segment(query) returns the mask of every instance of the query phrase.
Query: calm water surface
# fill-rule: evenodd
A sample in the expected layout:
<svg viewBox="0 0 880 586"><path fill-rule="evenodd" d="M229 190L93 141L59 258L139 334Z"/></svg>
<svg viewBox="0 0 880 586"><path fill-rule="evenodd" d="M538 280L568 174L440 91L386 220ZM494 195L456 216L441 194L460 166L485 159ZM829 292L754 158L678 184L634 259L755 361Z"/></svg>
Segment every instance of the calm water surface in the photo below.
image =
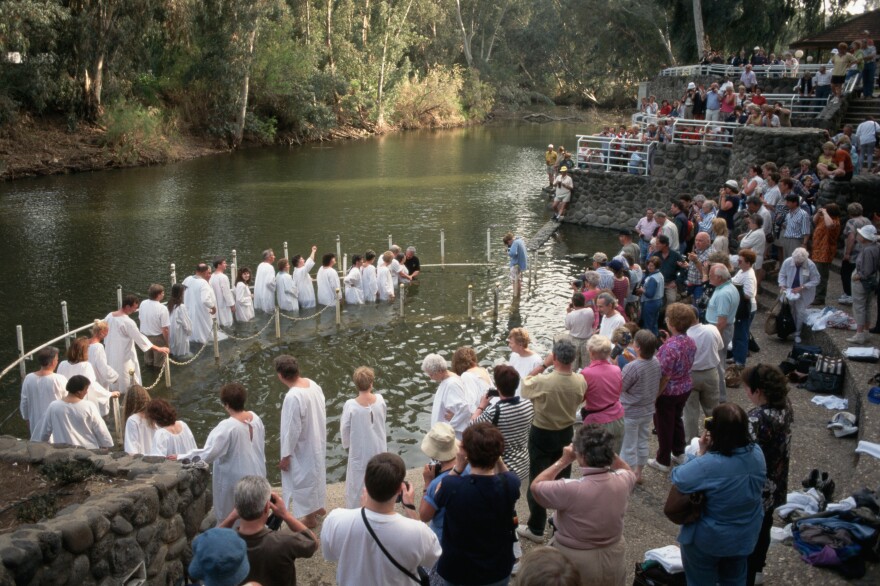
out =
<svg viewBox="0 0 880 586"><path fill-rule="evenodd" d="M172 389L160 384L152 394L172 400L200 443L224 415L215 392L225 382L240 381L249 389L249 405L266 423L270 475L276 481L280 406L286 389L275 379L270 360L286 352L299 358L304 375L322 385L328 404L328 474L333 481L343 478L345 463L338 423L344 401L356 394L349 376L359 364L376 369L376 389L384 394L389 407L389 449L400 453L412 467L426 460L417 447L428 425L435 384L420 372L421 357L432 351L450 357L460 345L473 345L485 366L507 357L506 336L510 328L523 325L533 334L535 348L546 352L552 335L562 329L569 279L583 268L583 261L568 260L566 254L618 250L614 233L565 226L539 253L533 285L519 304L512 305L506 279L506 254L500 239L507 229L529 237L549 219L546 203L538 193L544 182L542 152L548 142L574 147L574 134L591 130L587 125L532 124L471 128L439 132L411 132L323 147L253 150L158 167L29 180L0 185L0 367L16 359L15 325L22 324L28 349L61 333L61 300L67 300L72 328L115 310L117 283L126 291L144 295L151 282L169 284L169 263L176 263L179 281L191 272L197 262L238 251L239 266L257 267L262 249L273 247L280 259L284 240L293 256L317 244L318 255L335 250L338 234L344 252L385 251L389 233L400 246L415 245L422 263L440 263L440 229L445 229L446 263L486 263L486 230L491 228L491 266L425 268L417 284L408 289L404 318L397 317L397 306L346 307L340 328L332 311L306 322L282 321L282 339L276 340L273 325L251 342L222 342L219 367L208 350L190 367L172 367ZM21 380L16 371L0 380L0 420L17 408ZM16 414L0 430L23 437L27 430ZM259 314L253 323L236 327L238 336L257 331L270 318ZM467 320L467 285L474 285L475 320ZM492 318L494 284L502 283L499 318ZM144 369L145 384L152 384L158 374Z"/></svg>

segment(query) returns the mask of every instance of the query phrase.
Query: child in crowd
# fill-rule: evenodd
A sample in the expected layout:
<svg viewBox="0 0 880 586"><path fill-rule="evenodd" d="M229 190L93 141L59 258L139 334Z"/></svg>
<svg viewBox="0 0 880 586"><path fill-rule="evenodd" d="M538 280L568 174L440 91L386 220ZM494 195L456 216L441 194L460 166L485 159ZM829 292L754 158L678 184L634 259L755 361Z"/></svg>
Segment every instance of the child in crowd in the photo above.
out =
<svg viewBox="0 0 880 586"><path fill-rule="evenodd" d="M622 369L622 389L620 401L624 408L624 419L625 431L620 457L631 466L637 477L637 483L642 484L642 471L648 460L653 416L662 374L659 362L654 356L660 341L651 331L643 329L635 333L633 345L639 357Z"/></svg>

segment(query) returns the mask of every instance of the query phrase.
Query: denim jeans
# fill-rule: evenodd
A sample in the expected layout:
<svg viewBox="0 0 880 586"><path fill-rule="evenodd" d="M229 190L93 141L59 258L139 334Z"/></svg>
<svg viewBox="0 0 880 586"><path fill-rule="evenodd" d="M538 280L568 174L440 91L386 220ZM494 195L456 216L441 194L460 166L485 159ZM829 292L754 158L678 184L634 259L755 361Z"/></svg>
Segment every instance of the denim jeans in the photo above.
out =
<svg viewBox="0 0 880 586"><path fill-rule="evenodd" d="M645 263L648 257L649 251L650 243L641 238L640 238L639 242L640 256L640 262Z"/></svg>
<svg viewBox="0 0 880 586"><path fill-rule="evenodd" d="M646 300L642 302L642 326L656 335L658 334L658 325L659 313L662 306L662 299L657 299L655 300Z"/></svg>
<svg viewBox="0 0 880 586"><path fill-rule="evenodd" d="M752 311L747 319L736 322L734 327L733 348L733 355L735 363L740 366L745 365L748 354L748 347L750 326L757 311Z"/></svg>
<svg viewBox="0 0 880 586"><path fill-rule="evenodd" d="M723 557L718 557L705 553L694 544L681 545L682 558L688 586L702 586L718 584L720 586L741 586L746 583L747 565L748 555ZM707 544L710 548L712 544Z"/></svg>
<svg viewBox="0 0 880 586"><path fill-rule="evenodd" d="M876 74L876 61L871 62L867 62L864 64L862 77L863 91L863 97L872 97L873 93Z"/></svg>

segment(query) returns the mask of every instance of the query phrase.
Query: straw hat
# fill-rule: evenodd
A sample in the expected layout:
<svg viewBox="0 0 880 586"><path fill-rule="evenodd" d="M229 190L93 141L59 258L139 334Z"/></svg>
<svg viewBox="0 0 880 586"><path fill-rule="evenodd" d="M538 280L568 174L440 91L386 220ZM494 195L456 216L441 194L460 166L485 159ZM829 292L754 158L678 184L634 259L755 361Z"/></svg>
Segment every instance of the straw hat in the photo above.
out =
<svg viewBox="0 0 880 586"><path fill-rule="evenodd" d="M455 431L452 426L444 422L438 422L432 427L423 440L421 445L421 449L427 456L441 462L452 460L456 457L458 450L458 443L455 436Z"/></svg>

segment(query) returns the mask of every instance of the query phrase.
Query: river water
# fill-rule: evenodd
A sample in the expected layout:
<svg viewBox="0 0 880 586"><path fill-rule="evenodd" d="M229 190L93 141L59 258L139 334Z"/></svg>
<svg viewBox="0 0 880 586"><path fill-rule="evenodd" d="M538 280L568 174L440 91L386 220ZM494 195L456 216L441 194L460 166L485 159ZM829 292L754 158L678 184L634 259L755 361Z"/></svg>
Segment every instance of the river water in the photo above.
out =
<svg viewBox="0 0 880 586"><path fill-rule="evenodd" d="M180 281L201 261L237 250L239 266L257 267L262 249L272 247L280 259L284 240L292 254L304 254L315 243L319 255L335 251L338 234L344 254L386 250L389 233L400 246L414 245L423 264L440 263L440 229L445 231L445 263L486 263L486 230L491 229L491 265L425 268L417 283L407 289L404 319L396 316L397 306L345 307L342 326L337 328L332 310L303 323L282 320L282 339L276 340L273 325L251 342L222 341L219 367L208 348L190 367L172 367L172 389L160 383L152 395L170 399L202 445L209 431L225 416L215 392L224 382L239 381L249 389L248 407L263 417L267 431L267 457L271 479L276 480L280 408L286 388L273 376L272 357L285 352L298 357L304 375L322 385L327 400L329 481L343 478L346 457L339 440L339 420L344 401L356 394L350 375L359 364L376 369L376 389L385 396L389 409L389 450L399 452L411 467L426 461L418 446L428 426L435 385L420 370L421 357L436 351L450 358L457 346L472 345L485 366L507 357L506 336L511 327L524 326L532 333L535 348L545 352L554 333L561 332L570 278L583 269L584 261L569 260L565 255L618 250L615 233L565 226L540 251L531 288L518 304L511 304L502 236L508 229L529 238L549 219L546 202L539 192L545 181L542 154L548 142L574 147L574 134L594 130L588 125L555 123L498 125L442 131L416 131L319 147L258 149L165 166L26 180L0 185L0 367L16 359L15 325L22 324L27 349L62 333L60 301L68 302L71 327L86 324L116 308L116 285L144 296L150 283L170 284L169 263L175 263ZM0 380L0 419L17 408L20 381L17 370ZM25 424L14 414L0 432L25 437ZM258 314L254 322L235 329L240 337L261 328L270 317ZM467 320L467 285L473 285L475 319ZM494 284L501 283L499 317L492 318ZM144 369L145 384L152 384L158 373Z"/></svg>

